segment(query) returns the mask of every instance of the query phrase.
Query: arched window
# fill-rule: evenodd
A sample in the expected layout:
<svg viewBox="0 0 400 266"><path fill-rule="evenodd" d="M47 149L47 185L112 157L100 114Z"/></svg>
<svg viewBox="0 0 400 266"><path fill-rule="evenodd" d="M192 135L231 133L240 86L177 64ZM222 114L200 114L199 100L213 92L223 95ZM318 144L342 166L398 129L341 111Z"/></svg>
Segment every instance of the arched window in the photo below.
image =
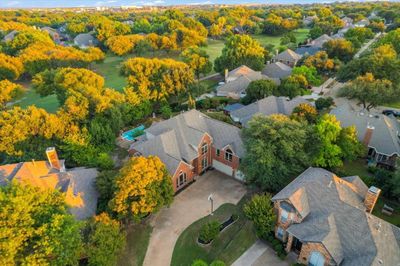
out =
<svg viewBox="0 0 400 266"><path fill-rule="evenodd" d="M208 149L208 144L207 143L203 143L202 146L201 150L203 151L201 152L203 155L207 153Z"/></svg>
<svg viewBox="0 0 400 266"><path fill-rule="evenodd" d="M324 266L325 259L323 255L320 252L314 251L310 254L310 256L308 265L311 266Z"/></svg>
<svg viewBox="0 0 400 266"><path fill-rule="evenodd" d="M228 161L232 162L233 157L233 153L230 149L226 149L225 154L225 160Z"/></svg>

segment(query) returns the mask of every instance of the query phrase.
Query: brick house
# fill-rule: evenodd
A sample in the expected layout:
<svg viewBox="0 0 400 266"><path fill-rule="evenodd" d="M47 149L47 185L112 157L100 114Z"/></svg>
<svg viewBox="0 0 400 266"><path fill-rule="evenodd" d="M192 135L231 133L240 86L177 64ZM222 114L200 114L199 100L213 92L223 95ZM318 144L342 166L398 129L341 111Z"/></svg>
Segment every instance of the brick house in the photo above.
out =
<svg viewBox="0 0 400 266"><path fill-rule="evenodd" d="M315 266L332 265L400 265L400 228L393 225L371 214L381 191L375 187L368 188L358 176L353 176L340 178L325 169L317 168L309 168L272 198L278 219L275 229L275 236L286 244L286 251L295 253L299 263Z"/></svg>
<svg viewBox="0 0 400 266"><path fill-rule="evenodd" d="M163 161L171 176L175 192L180 190L192 182L197 177L212 167L221 172L238 179L243 179L241 172L238 170L240 158L244 155L244 151L239 128L209 117L196 110L190 110L167 120L153 124L153 125L145 130L145 134L136 142L132 144L129 151L131 155L138 156L142 155L147 156L152 155L157 156Z"/></svg>

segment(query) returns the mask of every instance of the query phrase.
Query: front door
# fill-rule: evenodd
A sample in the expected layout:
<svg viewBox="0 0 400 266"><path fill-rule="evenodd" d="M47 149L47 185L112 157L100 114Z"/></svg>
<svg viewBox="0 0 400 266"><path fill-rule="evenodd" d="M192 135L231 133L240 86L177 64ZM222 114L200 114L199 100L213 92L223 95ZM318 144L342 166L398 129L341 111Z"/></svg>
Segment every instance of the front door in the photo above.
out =
<svg viewBox="0 0 400 266"><path fill-rule="evenodd" d="M302 246L302 242L295 237L293 237L293 240L292 249L296 254L300 254L300 253Z"/></svg>

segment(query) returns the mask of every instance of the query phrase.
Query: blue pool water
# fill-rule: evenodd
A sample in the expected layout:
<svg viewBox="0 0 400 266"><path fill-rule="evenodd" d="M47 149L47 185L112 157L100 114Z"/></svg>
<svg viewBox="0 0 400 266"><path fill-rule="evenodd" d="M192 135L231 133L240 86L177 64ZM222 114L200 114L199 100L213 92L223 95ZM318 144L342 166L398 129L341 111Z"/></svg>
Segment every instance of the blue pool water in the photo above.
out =
<svg viewBox="0 0 400 266"><path fill-rule="evenodd" d="M135 128L125 132L121 135L123 139L130 141L134 141L135 138L144 134L144 129L145 129L144 125L141 125Z"/></svg>

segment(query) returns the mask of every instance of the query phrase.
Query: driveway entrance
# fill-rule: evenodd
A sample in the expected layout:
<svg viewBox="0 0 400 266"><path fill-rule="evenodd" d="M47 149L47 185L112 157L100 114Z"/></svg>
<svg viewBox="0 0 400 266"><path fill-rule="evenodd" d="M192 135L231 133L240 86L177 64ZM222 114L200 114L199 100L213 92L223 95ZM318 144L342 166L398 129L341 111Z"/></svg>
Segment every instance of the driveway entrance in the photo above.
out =
<svg viewBox="0 0 400 266"><path fill-rule="evenodd" d="M152 233L144 262L144 266L165 266L170 264L174 247L177 240L182 231L194 222L210 213L210 203L208 200L208 195L213 194L214 204L215 210L221 205L225 203L237 204L240 199L245 195L246 189L244 185L237 181L233 177L229 177L217 171L213 170L206 173L202 176L196 177L196 182L180 193L174 199L174 201L169 208L165 208L151 218L150 222L153 227Z"/></svg>

